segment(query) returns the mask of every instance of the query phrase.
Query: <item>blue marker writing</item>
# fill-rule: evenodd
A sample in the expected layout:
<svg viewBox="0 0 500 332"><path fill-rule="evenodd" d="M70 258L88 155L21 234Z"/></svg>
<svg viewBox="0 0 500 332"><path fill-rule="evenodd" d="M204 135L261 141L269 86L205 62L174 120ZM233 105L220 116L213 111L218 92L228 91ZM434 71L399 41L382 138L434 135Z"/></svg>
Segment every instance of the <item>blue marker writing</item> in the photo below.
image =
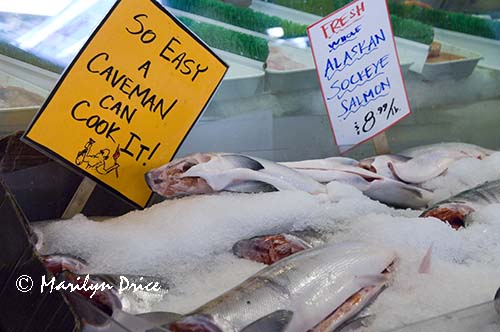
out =
<svg viewBox="0 0 500 332"><path fill-rule="evenodd" d="M342 36L336 40L335 40L331 43L328 44L329 50L329 52L335 51L338 47L343 45L350 41L355 40L355 36L361 31L361 25L358 25L355 29L347 34Z"/></svg>
<svg viewBox="0 0 500 332"><path fill-rule="evenodd" d="M344 117L345 120L351 113L355 113L361 108L366 106L373 101L377 99L388 95L388 90L392 87L388 76L383 80L378 82L377 84L361 93L350 97L349 99L343 99L341 102L341 106L344 111L339 117Z"/></svg>
<svg viewBox="0 0 500 332"><path fill-rule="evenodd" d="M357 87L362 86L368 82L385 73L383 70L389 63L389 54L386 54L364 68L352 74L347 78L343 80L336 80L331 84L330 88L333 93L326 99L330 100L336 97L340 100L346 92L353 92Z"/></svg>
<svg viewBox="0 0 500 332"><path fill-rule="evenodd" d="M324 75L325 78L330 81L334 77L335 72L339 72L348 67L365 56L376 50L381 43L386 40L385 34L383 30L384 29L380 29L380 33L371 35L369 39L362 40L356 44L350 49L345 51L343 55L339 57L328 58L325 66Z"/></svg>

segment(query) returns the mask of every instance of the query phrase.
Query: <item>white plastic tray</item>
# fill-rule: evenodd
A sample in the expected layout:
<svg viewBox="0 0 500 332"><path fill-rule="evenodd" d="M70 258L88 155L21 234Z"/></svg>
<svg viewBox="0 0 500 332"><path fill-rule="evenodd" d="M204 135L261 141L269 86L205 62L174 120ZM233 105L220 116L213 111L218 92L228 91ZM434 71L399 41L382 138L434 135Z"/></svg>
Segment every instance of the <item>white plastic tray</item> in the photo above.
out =
<svg viewBox="0 0 500 332"><path fill-rule="evenodd" d="M11 87L17 87L40 96L41 103L27 104L20 104L16 103L5 106L0 106L0 136L3 136L12 132L25 129L40 107L43 101L49 93L49 91L5 72L1 66L0 69L0 90Z"/></svg>
<svg viewBox="0 0 500 332"><path fill-rule="evenodd" d="M220 87L214 97L217 100L222 100L240 98L250 97L260 92L263 88L264 77L265 73L263 68L264 64L261 62L218 49L212 49L230 66L222 82Z"/></svg>
<svg viewBox="0 0 500 332"><path fill-rule="evenodd" d="M266 89L272 92L292 91L315 88L319 88L319 84L311 51L309 48L298 48L285 45L274 44L270 43L270 56L268 59L266 70Z"/></svg>
<svg viewBox="0 0 500 332"><path fill-rule="evenodd" d="M454 46L437 40L435 41L441 43L441 53L444 52L463 57L462 59L451 60L433 63L426 62L422 71L422 76L427 80L435 80L458 79L468 77L472 72L481 58L480 54L466 49Z"/></svg>

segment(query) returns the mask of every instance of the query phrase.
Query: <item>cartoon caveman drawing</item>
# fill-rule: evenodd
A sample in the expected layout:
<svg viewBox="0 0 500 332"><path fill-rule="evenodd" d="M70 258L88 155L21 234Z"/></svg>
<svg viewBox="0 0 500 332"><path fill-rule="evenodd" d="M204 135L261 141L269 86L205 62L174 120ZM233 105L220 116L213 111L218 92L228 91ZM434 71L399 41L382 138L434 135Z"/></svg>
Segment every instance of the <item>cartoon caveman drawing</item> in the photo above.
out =
<svg viewBox="0 0 500 332"><path fill-rule="evenodd" d="M85 144L84 149L78 152L75 162L78 165L86 164L85 169L91 169L95 171L100 174L104 175L108 174L114 170L117 177L118 177L118 168L120 165L116 162L120 155L119 146L118 144L117 148L112 156L112 160L110 160L110 149L107 148L101 149L95 154L91 154L91 149L95 141L91 138L89 138L89 141Z"/></svg>

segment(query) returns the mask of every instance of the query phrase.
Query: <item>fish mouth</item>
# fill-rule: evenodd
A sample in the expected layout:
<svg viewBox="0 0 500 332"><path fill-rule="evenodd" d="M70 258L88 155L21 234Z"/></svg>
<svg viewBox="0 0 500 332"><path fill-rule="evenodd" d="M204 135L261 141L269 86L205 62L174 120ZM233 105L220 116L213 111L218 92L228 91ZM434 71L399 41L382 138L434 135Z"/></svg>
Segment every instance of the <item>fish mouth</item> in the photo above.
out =
<svg viewBox="0 0 500 332"><path fill-rule="evenodd" d="M285 234L278 234L274 235L259 236L248 239L238 241L232 248L233 253L238 257L270 265L278 261L295 253L312 247L311 245L293 235Z"/></svg>
<svg viewBox="0 0 500 332"><path fill-rule="evenodd" d="M152 172L151 171L144 174L145 180L149 188L155 191L154 188L164 182L164 180L163 179L155 178L152 176Z"/></svg>
<svg viewBox="0 0 500 332"><path fill-rule="evenodd" d="M426 211L419 216L422 217L434 217L444 222L449 224L453 229L457 230L465 226L465 220L467 216L475 210L468 206L461 204L455 204L453 205L433 208L433 209Z"/></svg>
<svg viewBox="0 0 500 332"><path fill-rule="evenodd" d="M184 175L191 168L199 164L210 160L210 157L200 154L196 154L191 156L175 160L161 167L148 171L145 175L145 179L147 184L152 191L167 198L180 197L195 194L205 194L213 192L213 190L204 179L197 177L188 177Z"/></svg>
<svg viewBox="0 0 500 332"><path fill-rule="evenodd" d="M64 271L68 271L74 273L80 273L86 267L87 263L81 258L69 255L59 255L56 254L52 255L45 255L41 256L41 259L46 268L54 275L61 273Z"/></svg>

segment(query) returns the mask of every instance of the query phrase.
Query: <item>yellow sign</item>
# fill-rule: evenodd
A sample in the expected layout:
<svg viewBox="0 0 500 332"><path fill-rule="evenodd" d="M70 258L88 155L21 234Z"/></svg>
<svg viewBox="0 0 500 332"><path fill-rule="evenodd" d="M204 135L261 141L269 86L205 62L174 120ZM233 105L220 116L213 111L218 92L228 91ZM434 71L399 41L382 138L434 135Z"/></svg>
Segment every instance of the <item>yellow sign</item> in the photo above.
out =
<svg viewBox="0 0 500 332"><path fill-rule="evenodd" d="M43 151L56 156L79 171L120 194L135 206L145 207L152 195L144 179L144 174L149 170L170 161L216 90L227 70L227 65L210 50L204 43L154 0L121 0L116 3L64 74L25 134L24 140L37 146Z"/></svg>

